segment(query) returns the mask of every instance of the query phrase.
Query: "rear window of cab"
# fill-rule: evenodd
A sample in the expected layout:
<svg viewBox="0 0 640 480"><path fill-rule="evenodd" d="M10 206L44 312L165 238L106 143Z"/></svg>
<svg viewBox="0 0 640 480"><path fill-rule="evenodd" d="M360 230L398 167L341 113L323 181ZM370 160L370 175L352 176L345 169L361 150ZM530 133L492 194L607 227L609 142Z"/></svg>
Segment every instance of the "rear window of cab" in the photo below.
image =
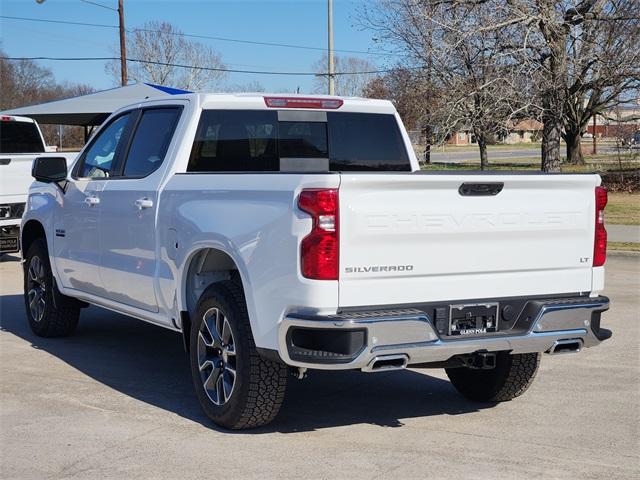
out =
<svg viewBox="0 0 640 480"><path fill-rule="evenodd" d="M254 172L301 171L411 171L411 166L395 115L364 113L336 112L322 112L320 116L290 115L279 115L277 111L253 110L204 110L201 116L189 160L187 172Z"/></svg>
<svg viewBox="0 0 640 480"><path fill-rule="evenodd" d="M41 136L35 123L3 119L0 123L0 154L39 153L43 153L45 149Z"/></svg>

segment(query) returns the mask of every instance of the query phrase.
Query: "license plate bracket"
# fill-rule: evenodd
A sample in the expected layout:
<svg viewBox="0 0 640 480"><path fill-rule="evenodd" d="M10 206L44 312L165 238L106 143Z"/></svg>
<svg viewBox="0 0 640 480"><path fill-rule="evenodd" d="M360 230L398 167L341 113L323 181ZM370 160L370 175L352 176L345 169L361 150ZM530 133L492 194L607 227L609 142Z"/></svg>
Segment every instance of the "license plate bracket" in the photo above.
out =
<svg viewBox="0 0 640 480"><path fill-rule="evenodd" d="M470 304L450 305L449 326L448 335L452 337L464 337L489 335L498 332L498 321L499 303L482 303L480 304Z"/></svg>

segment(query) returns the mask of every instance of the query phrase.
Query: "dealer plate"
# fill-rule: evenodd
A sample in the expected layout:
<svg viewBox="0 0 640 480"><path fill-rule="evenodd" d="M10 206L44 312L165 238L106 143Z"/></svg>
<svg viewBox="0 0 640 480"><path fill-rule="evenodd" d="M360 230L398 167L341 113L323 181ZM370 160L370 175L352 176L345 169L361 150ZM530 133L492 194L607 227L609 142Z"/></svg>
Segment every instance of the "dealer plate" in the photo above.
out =
<svg viewBox="0 0 640 480"><path fill-rule="evenodd" d="M498 331L498 319L499 303L483 303L481 304L451 305L449 319L449 336L458 337L489 335Z"/></svg>
<svg viewBox="0 0 640 480"><path fill-rule="evenodd" d="M0 253L10 253L19 251L18 244L18 236L2 236L0 239Z"/></svg>

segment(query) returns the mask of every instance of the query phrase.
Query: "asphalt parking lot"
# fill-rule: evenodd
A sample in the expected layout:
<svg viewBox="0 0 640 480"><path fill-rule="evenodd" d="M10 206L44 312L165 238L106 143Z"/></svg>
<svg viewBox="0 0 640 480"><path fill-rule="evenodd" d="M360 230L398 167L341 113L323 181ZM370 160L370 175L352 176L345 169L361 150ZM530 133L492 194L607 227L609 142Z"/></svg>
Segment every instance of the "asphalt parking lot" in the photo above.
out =
<svg viewBox="0 0 640 480"><path fill-rule="evenodd" d="M77 335L64 339L36 338L28 328L23 308L20 264L15 258L0 263L0 414L0 461L2 478L246 478L532 478L611 479L640 477L640 257L613 256L607 261L607 291L613 303L602 324L615 332L613 338L601 346L575 355L544 357L537 380L526 394L514 401L497 405L476 405L459 397L441 370L412 370L390 373L365 374L357 372L312 374L306 381L291 381L283 410L273 425L258 430L230 433L216 429L201 412L191 386L188 365L177 334L94 307L83 311Z"/></svg>

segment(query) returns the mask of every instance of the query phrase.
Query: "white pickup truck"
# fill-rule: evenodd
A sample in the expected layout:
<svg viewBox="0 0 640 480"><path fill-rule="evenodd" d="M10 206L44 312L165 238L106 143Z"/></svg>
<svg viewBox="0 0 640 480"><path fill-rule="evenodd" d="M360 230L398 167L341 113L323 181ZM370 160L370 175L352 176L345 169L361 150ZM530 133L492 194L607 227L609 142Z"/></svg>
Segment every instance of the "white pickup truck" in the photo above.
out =
<svg viewBox="0 0 640 480"><path fill-rule="evenodd" d="M38 124L32 119L25 117L6 115L0 115L0 255L7 253L17 252L19 248L19 229L29 189L32 182L31 169L34 159L46 152L55 151L55 147L47 147ZM71 153L57 154L63 156L70 162L76 157L77 152Z"/></svg>
<svg viewBox="0 0 640 480"><path fill-rule="evenodd" d="M288 376L302 377L307 369L385 371L414 366L444 368L456 389L472 400L490 402L509 400L525 392L535 376L542 353L569 353L597 345L611 335L599 322L610 301L603 296L606 235L603 222L606 194L597 175L420 172L408 136L391 102L357 98L192 94L136 104L114 113L82 151L69 173L64 160L33 163L34 177L22 226L25 302L29 325L38 336L58 336L73 333L82 307L92 303L181 333L189 355L196 393L207 416L227 428L250 428L271 422L282 404Z"/></svg>

